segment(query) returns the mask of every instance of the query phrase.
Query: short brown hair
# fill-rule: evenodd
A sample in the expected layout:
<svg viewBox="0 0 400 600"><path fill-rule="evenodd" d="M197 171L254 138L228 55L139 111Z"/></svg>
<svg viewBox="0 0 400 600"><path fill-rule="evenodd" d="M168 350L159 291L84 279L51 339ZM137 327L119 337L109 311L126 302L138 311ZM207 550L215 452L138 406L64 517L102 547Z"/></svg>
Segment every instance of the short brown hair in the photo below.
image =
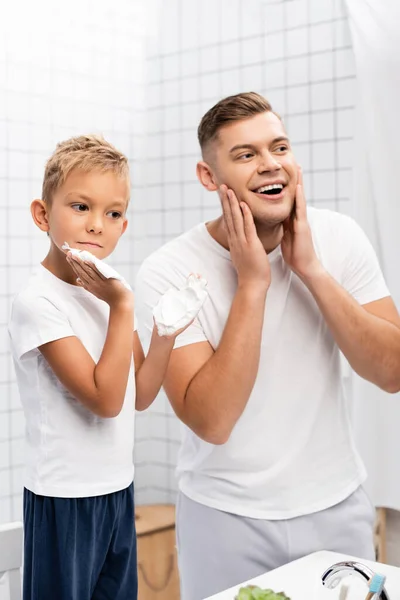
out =
<svg viewBox="0 0 400 600"><path fill-rule="evenodd" d="M65 181L72 170L77 169L87 172L97 170L101 172L112 171L117 175L129 179L129 167L127 158L111 144L105 140L102 136L92 135L84 135L77 137L73 137L58 144L55 150L46 163L42 189L42 199L50 204L53 196L56 191Z"/></svg>
<svg viewBox="0 0 400 600"><path fill-rule="evenodd" d="M254 92L248 92L230 96L221 100L206 113L201 120L198 129L198 139L202 152L209 142L216 139L218 132L221 128L229 123L250 118L255 115L266 112L273 112L271 104L262 96Z"/></svg>

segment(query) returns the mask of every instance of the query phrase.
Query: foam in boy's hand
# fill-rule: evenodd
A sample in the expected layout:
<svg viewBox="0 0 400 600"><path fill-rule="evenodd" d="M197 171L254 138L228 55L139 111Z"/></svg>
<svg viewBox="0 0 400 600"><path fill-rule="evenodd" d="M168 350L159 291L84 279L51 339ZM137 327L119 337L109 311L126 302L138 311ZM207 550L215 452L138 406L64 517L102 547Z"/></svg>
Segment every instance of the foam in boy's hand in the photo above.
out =
<svg viewBox="0 0 400 600"><path fill-rule="evenodd" d="M208 294L206 288L207 282L204 278L191 274L187 280L186 286L179 290L173 288L169 290L162 296L154 309L153 314L158 333L161 336L171 335L188 324L197 316Z"/></svg>
<svg viewBox="0 0 400 600"><path fill-rule="evenodd" d="M123 277L109 265L105 263L96 257L88 251L71 248L67 242L63 242L62 249L72 253L71 254L79 257L84 261L92 263L102 275L108 279L110 278L119 280L127 289L131 290L131 287Z"/></svg>

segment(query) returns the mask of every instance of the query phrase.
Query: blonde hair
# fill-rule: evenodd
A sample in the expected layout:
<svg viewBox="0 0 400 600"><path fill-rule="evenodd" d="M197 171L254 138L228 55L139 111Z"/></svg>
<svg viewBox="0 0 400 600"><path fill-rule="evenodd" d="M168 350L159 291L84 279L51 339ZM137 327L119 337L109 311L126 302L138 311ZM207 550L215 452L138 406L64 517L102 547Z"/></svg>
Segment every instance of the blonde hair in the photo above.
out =
<svg viewBox="0 0 400 600"><path fill-rule="evenodd" d="M55 150L46 163L42 189L42 199L50 204L53 196L57 189L62 186L70 173L75 169L79 169L85 172L97 170L101 172L111 171L120 177L129 179L129 165L126 156L119 151L101 136L93 135L82 135L84 136L73 137L58 144Z"/></svg>
<svg viewBox="0 0 400 600"><path fill-rule="evenodd" d="M255 92L248 92L234 95L224 98L211 108L203 117L198 127L198 141L203 152L207 145L216 139L221 128L230 123L250 118L258 114L266 112L271 112L280 118L273 110L271 104L262 96Z"/></svg>

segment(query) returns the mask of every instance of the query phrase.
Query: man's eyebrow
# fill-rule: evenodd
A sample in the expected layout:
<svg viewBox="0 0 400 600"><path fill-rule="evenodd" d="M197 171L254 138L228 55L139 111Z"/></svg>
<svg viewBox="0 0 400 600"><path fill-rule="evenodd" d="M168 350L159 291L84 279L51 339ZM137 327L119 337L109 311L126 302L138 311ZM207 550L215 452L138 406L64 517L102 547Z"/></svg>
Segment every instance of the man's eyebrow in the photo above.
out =
<svg viewBox="0 0 400 600"><path fill-rule="evenodd" d="M250 144L239 144L237 145L236 145L230 149L229 153L233 153L235 151L243 149L249 149L255 151L256 149L256 147L254 145Z"/></svg>
<svg viewBox="0 0 400 600"><path fill-rule="evenodd" d="M229 153L232 153L238 150L243 149L249 149L255 151L256 151L257 147L252 144L240 144L236 145L230 149ZM270 146L271 145L281 142L285 142L289 143L289 139L285 136L281 136L279 137L275 138L270 142Z"/></svg>

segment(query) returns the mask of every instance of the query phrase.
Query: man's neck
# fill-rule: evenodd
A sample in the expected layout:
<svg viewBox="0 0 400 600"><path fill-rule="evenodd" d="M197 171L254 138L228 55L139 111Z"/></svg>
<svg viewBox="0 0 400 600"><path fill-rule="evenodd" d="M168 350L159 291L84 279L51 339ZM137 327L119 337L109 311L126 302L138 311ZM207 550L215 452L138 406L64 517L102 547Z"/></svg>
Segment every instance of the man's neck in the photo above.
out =
<svg viewBox="0 0 400 600"><path fill-rule="evenodd" d="M267 253L272 252L281 242L283 235L283 228L282 224L278 224L271 227L263 226L256 224L257 234ZM223 216L207 223L207 228L210 235L222 246L229 251L229 245L228 238L223 219Z"/></svg>

